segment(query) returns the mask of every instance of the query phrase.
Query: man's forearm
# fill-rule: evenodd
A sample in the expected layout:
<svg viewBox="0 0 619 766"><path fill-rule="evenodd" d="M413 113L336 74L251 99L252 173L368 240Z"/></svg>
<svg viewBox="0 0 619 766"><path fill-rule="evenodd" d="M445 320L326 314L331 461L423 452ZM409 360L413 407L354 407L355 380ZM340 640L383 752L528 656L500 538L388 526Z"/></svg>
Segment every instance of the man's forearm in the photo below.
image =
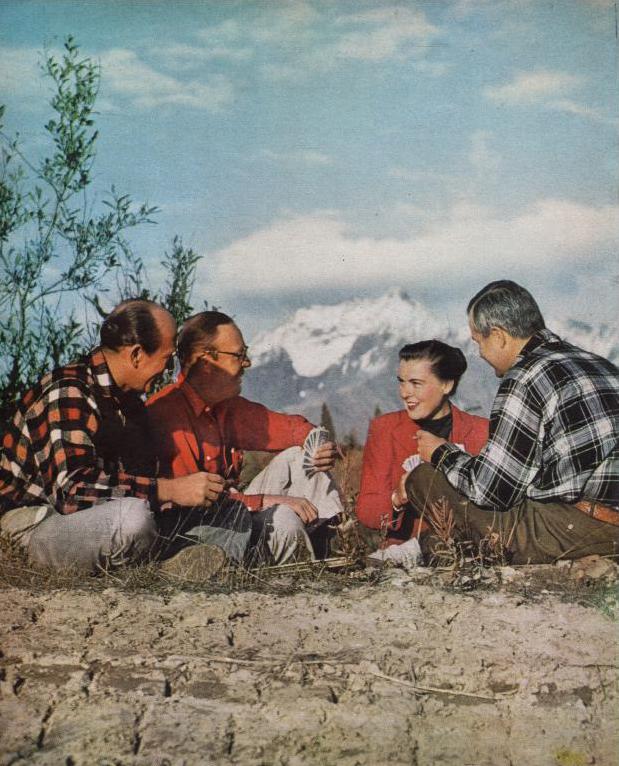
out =
<svg viewBox="0 0 619 766"><path fill-rule="evenodd" d="M437 448L432 455L432 464L442 471L451 485L474 504L480 507L500 512L506 511L523 499L527 483L518 480L501 469L501 464L505 464L509 459L489 459L484 452L474 458L449 442ZM522 476L526 476L527 472L523 469Z"/></svg>

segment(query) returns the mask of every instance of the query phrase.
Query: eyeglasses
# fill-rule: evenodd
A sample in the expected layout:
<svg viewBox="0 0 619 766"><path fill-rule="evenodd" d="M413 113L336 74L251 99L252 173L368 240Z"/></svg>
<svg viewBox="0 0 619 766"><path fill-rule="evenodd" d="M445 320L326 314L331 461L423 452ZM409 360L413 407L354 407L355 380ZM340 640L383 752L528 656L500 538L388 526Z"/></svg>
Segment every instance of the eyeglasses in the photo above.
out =
<svg viewBox="0 0 619 766"><path fill-rule="evenodd" d="M219 354L223 354L232 356L239 360L242 363L249 360L249 346L244 346L240 352L234 352L226 351L218 349L207 349L205 353L211 355L214 360L217 360Z"/></svg>

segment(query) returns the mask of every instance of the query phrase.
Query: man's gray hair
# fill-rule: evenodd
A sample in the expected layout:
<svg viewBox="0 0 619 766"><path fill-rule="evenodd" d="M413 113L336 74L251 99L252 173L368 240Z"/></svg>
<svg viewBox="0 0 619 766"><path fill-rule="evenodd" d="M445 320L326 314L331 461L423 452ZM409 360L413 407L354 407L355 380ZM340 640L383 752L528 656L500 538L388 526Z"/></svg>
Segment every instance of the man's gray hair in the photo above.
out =
<svg viewBox="0 0 619 766"><path fill-rule="evenodd" d="M514 338L529 338L537 331L545 328L545 323L539 307L532 296L525 288L510 280L499 280L490 283L480 290L470 301L467 308L467 313L474 328L478 332L484 337L488 336L493 327L500 327Z"/></svg>

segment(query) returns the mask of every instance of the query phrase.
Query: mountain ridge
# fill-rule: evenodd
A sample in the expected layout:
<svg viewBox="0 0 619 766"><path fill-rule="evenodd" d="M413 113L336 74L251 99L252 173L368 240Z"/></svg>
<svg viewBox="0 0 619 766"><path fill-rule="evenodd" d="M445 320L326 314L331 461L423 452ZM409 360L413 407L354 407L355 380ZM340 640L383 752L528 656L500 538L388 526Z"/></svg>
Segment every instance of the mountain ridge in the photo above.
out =
<svg viewBox="0 0 619 766"><path fill-rule="evenodd" d="M488 415L498 382L491 368L481 359L465 325L457 329L451 327L448 320L435 314L401 288L395 288L376 298L355 298L335 304L317 304L297 310L292 317L272 330L260 333L252 342L252 366L244 380L243 395L276 410L302 414L317 424L323 403L328 405L339 439L352 432L359 441L364 441L367 425L378 406L383 413L401 408L396 382L397 354L402 345L430 338L437 338L462 349L467 359L468 367L454 400L456 405L475 414ZM616 364L619 359L619 332L605 322L597 326L580 320L568 319L548 324L552 330L569 341L608 358Z"/></svg>

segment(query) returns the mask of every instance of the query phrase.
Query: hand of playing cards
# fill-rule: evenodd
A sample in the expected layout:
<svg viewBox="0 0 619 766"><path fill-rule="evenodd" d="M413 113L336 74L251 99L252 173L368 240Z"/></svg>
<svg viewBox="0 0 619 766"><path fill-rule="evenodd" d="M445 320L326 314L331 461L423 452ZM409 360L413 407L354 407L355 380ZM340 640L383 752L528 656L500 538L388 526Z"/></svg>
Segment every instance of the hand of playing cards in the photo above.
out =
<svg viewBox="0 0 619 766"><path fill-rule="evenodd" d="M317 451L325 444L332 440L328 430L322 425L311 430L307 436L303 445L303 468L307 477L310 478L317 473L314 461Z"/></svg>

